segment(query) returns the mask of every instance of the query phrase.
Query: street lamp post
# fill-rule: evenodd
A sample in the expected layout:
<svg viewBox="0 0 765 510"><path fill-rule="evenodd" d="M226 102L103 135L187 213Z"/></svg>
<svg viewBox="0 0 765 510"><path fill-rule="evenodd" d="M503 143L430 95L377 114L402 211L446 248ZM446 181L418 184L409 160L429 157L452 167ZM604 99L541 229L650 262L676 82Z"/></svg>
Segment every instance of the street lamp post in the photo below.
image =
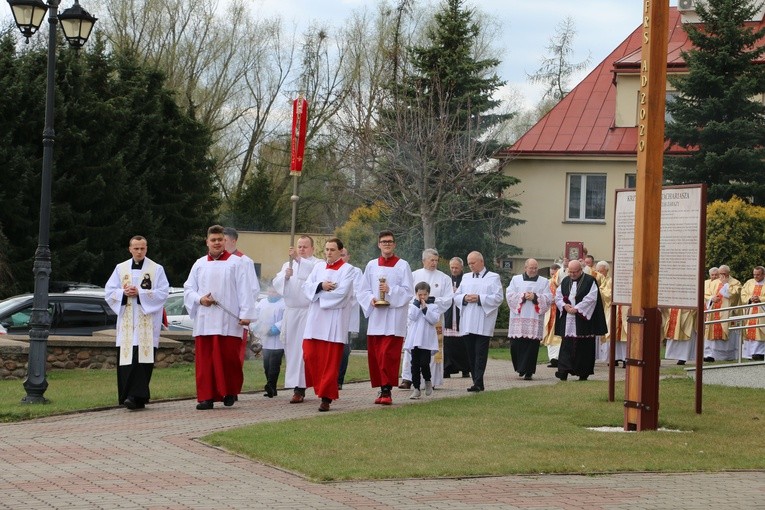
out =
<svg viewBox="0 0 765 510"><path fill-rule="evenodd" d="M46 378L47 342L50 326L50 314L48 308L48 292L51 269L51 255L49 246L53 149L55 137L54 124L55 74L57 40L56 35L56 26L60 19L65 37L72 47L79 48L86 43L96 19L79 6L79 1L75 0L75 5L58 14L59 0L48 0L47 6L42 0L7 0L11 7L16 24L27 41L40 28L46 9L49 14L49 38L48 45L45 123L43 134L43 162L41 180L40 216L39 222L38 245L35 254L33 269L35 279L33 305L30 321L30 340L27 375L23 385L27 393L21 403L47 403L44 394L48 385Z"/></svg>

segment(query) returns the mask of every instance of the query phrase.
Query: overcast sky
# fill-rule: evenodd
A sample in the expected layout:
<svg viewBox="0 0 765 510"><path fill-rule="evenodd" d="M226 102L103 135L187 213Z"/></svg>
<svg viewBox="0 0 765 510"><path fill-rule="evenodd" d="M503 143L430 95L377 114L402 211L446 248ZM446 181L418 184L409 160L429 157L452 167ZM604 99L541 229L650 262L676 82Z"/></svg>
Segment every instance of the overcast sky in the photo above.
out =
<svg viewBox="0 0 765 510"><path fill-rule="evenodd" d="M508 88L521 94L526 106L534 104L540 97L540 87L528 83L527 75L538 68L557 24L569 15L574 19L577 33L574 43L575 49L574 62L579 62L591 56L590 64L586 72L578 75L571 85L573 86L599 63L641 23L643 0L467 0L469 5L496 17L505 27L501 40L497 41L497 46L501 51L502 64L499 70L500 77L508 83ZM376 0L252 0L265 15L279 14L287 21L306 19L324 20L332 24L339 24L355 9L376 4ZM415 0L421 3L438 3L438 0ZM671 5L676 5L676 0L670 0Z"/></svg>

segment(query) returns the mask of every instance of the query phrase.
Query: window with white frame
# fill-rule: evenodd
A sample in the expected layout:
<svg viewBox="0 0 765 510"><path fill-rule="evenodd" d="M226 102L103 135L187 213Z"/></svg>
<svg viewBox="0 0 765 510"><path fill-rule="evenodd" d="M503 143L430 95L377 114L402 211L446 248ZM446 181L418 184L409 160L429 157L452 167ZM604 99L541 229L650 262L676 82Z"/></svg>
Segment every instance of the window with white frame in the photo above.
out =
<svg viewBox="0 0 765 510"><path fill-rule="evenodd" d="M605 220L606 193L606 174L568 174L568 197L567 220L572 221L601 221Z"/></svg>

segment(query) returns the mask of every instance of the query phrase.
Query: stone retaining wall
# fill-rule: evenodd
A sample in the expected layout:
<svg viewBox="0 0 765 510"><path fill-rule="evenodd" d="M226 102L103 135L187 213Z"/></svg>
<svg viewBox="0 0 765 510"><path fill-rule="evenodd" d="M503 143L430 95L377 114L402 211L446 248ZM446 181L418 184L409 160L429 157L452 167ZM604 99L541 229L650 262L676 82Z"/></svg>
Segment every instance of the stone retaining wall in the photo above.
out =
<svg viewBox="0 0 765 510"><path fill-rule="evenodd" d="M98 333L89 337L52 336L48 338L46 370L83 368L94 369L114 369L117 365L117 349L115 345L115 332L111 330ZM23 379L27 373L29 346L28 336L4 335L0 339L0 379ZM178 363L194 363L194 338L187 332L163 332L155 360L155 367L164 368Z"/></svg>

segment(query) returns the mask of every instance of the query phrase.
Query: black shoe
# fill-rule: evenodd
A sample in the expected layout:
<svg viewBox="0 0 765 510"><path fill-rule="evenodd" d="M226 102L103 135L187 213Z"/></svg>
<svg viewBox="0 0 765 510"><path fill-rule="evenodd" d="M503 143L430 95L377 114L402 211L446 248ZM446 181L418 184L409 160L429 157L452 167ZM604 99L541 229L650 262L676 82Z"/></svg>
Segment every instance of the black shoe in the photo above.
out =
<svg viewBox="0 0 765 510"><path fill-rule="evenodd" d="M135 400L134 399L134 398L129 396L125 399L123 403L124 407L130 410L135 410L139 408L139 406Z"/></svg>
<svg viewBox="0 0 765 510"><path fill-rule="evenodd" d="M196 407L197 410L206 410L213 409L214 405L214 401L212 400L206 400L198 403Z"/></svg>
<svg viewBox="0 0 765 510"><path fill-rule="evenodd" d="M705 362L714 362L715 360L715 358L711 357L704 357L703 360Z"/></svg>
<svg viewBox="0 0 765 510"><path fill-rule="evenodd" d="M263 395L269 398L273 398L276 394L276 392L275 388L271 385L267 383L264 387L266 393Z"/></svg>
<svg viewBox="0 0 765 510"><path fill-rule="evenodd" d="M550 363L546 366L549 368L557 368L558 364L558 360L556 358L552 358L551 360L550 358Z"/></svg>
<svg viewBox="0 0 765 510"><path fill-rule="evenodd" d="M678 360L676 364L679 365L685 365L686 363L686 361L684 360Z"/></svg>
<svg viewBox="0 0 765 510"><path fill-rule="evenodd" d="M753 354L752 357L752 361L765 361L765 354Z"/></svg>
<svg viewBox="0 0 765 510"><path fill-rule="evenodd" d="M589 376L580 376L578 380L581 381L587 381Z"/></svg>
<svg viewBox="0 0 765 510"><path fill-rule="evenodd" d="M469 371L462 371L462 378L466 378L470 377L470 375Z"/></svg>
<svg viewBox="0 0 765 510"><path fill-rule="evenodd" d="M471 386L472 387L467 388L467 392L478 392L482 391L482 389L475 385Z"/></svg>
<svg viewBox="0 0 765 510"><path fill-rule="evenodd" d="M556 378L560 379L562 381L566 381L568 377L568 374L564 372L560 372L556 371L555 374Z"/></svg>
<svg viewBox="0 0 765 510"><path fill-rule="evenodd" d="M533 380L532 379L532 374L527 374L522 378L527 381Z"/></svg>
<svg viewBox="0 0 765 510"><path fill-rule="evenodd" d="M450 378L451 376L451 374L449 373L444 373L443 376L443 378Z"/></svg>
<svg viewBox="0 0 765 510"><path fill-rule="evenodd" d="M225 395L223 401L224 406L228 407L233 406L237 398L235 395Z"/></svg>

